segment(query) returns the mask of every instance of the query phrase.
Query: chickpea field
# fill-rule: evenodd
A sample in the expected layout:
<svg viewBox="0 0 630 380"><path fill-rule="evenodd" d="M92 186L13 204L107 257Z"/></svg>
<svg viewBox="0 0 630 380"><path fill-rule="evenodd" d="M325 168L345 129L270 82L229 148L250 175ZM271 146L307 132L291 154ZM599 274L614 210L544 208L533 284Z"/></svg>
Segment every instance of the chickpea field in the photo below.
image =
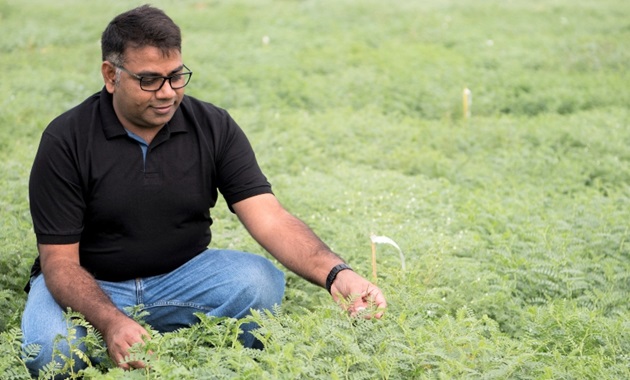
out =
<svg viewBox="0 0 630 380"><path fill-rule="evenodd" d="M286 270L287 288L283 304L273 313L256 313L244 320L200 317L200 324L171 333L157 334L131 356L149 363L148 368L125 372L109 362L100 335L75 313L68 313L90 329L85 342L102 361L77 374L52 365L40 374L43 380L65 372L73 379L630 379L630 3L626 0L464 0L390 1L360 0L155 0L152 4L163 9L182 29L184 62L194 73L186 93L228 110L247 134L278 199L364 276L377 282L390 304L381 321L349 317L326 292ZM20 322L30 267L37 254L28 201L28 174L43 130L52 119L102 88L100 34L114 16L143 2L58 0L0 0L0 379L29 379L22 355ZM213 246L265 254L222 201L213 210ZM263 351L243 348L237 338L240 324L251 321L261 325L255 334L266 344ZM372 244L373 235L396 244Z"/></svg>

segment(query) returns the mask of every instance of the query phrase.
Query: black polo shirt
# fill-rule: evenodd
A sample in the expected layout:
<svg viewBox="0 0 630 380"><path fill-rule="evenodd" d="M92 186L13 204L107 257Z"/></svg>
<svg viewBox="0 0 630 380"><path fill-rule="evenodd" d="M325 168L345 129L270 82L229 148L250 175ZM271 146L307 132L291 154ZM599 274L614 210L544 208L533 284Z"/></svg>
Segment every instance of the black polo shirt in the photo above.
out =
<svg viewBox="0 0 630 380"><path fill-rule="evenodd" d="M38 244L68 244L80 242L80 264L98 279L114 281L157 275L171 271L206 249L211 240L210 227L212 223L209 209L215 206L219 190L229 205L258 194L271 193L271 187L257 164L253 150L244 133L225 110L186 95L170 122L162 128L148 147L145 159L138 142L129 136L114 113L111 95L104 89L57 118L44 131L31 173L29 187L31 212ZM38 258L33 266L33 275L40 272Z"/></svg>

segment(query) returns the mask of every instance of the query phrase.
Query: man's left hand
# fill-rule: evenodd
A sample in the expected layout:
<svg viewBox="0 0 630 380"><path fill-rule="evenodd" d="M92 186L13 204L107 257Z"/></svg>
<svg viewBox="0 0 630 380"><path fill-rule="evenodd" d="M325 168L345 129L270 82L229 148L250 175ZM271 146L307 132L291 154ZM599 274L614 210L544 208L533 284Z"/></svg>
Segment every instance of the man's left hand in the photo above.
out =
<svg viewBox="0 0 630 380"><path fill-rule="evenodd" d="M342 270L337 276L331 287L331 293L334 300L342 305L353 316L360 314L366 318L375 318L380 319L383 315L387 305L385 297L380 289L375 285L351 270ZM363 313L366 309L374 311L373 312Z"/></svg>

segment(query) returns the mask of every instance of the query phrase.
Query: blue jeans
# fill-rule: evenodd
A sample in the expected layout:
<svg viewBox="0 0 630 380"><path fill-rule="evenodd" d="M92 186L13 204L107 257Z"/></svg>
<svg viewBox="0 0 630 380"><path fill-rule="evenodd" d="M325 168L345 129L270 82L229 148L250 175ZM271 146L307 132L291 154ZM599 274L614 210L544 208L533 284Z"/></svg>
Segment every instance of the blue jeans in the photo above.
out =
<svg viewBox="0 0 630 380"><path fill-rule="evenodd" d="M97 281L101 287L119 309L139 305L150 314L144 320L155 329L161 332L168 332L195 324L198 320L194 313L202 312L210 316L240 318L250 315L250 309L268 309L280 304L284 293L284 274L264 257L244 252L208 249L174 271L162 275L119 282ZM69 356L68 344L62 340L53 347L56 335L67 336L69 327L63 315L64 310L56 303L46 286L41 274L31 280L31 287L22 319L23 345L37 344L42 347L37 357L28 360L27 365L33 376L37 376L40 369L52 360L54 348ZM240 326L244 332L240 338L245 347L252 347L259 343L249 331L257 327L252 323ZM78 339L86 335L85 329L75 326ZM78 358L76 371L87 366Z"/></svg>

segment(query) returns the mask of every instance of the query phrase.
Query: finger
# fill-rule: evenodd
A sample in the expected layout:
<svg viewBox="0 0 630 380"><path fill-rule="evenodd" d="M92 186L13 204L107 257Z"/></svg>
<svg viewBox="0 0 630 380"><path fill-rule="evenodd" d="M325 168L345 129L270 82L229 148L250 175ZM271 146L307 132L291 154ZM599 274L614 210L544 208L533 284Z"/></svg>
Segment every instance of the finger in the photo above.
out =
<svg viewBox="0 0 630 380"><path fill-rule="evenodd" d="M380 289L376 287L375 287L370 290L368 294L369 300L377 309L386 309L387 307L387 303L384 295Z"/></svg>
<svg viewBox="0 0 630 380"><path fill-rule="evenodd" d="M374 317L379 319L384 315L384 310L387 306L385 298L382 292L379 288L372 284L370 284L362 293L360 299L353 306L357 313L361 312L363 310L368 307L377 313L367 313L363 316L368 319Z"/></svg>
<svg viewBox="0 0 630 380"><path fill-rule="evenodd" d="M124 370L129 370L133 368L144 368L144 364L140 361L131 361L129 355L129 349L132 347L128 344L126 348L118 347L115 351L110 349L110 356L116 365Z"/></svg>
<svg viewBox="0 0 630 380"><path fill-rule="evenodd" d="M120 359L117 363L118 367L122 368L123 370L127 370L145 368L146 364L142 361L138 360L131 361L129 356L128 356L124 358L120 358Z"/></svg>
<svg viewBox="0 0 630 380"><path fill-rule="evenodd" d="M112 358L118 367L121 368L126 371L131 369L130 365L124 360L124 357L120 356L116 357L117 358L112 357Z"/></svg>
<svg viewBox="0 0 630 380"><path fill-rule="evenodd" d="M366 301L365 297L365 293L364 293L354 296L351 300L348 309L347 309L350 314L352 317L356 317L357 315L362 313L366 310L369 305Z"/></svg>
<svg viewBox="0 0 630 380"><path fill-rule="evenodd" d="M146 367L145 363L141 361L133 361L128 363L130 367L137 369L144 368Z"/></svg>

